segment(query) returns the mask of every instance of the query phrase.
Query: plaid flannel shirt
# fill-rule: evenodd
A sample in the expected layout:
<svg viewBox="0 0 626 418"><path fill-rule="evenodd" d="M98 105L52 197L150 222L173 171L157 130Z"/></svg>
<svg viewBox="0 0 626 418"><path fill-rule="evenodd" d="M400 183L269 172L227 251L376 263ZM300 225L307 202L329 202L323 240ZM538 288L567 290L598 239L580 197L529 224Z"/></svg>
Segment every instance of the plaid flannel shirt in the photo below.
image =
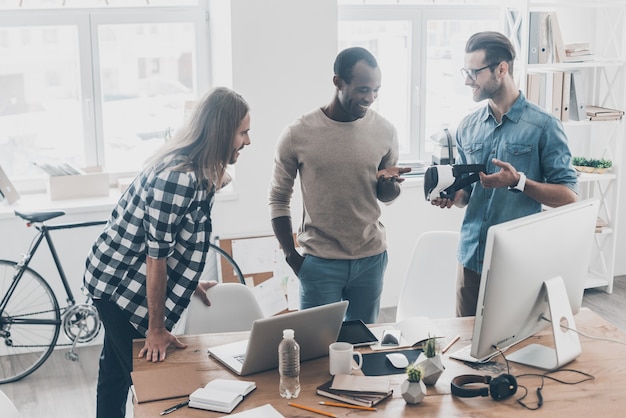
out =
<svg viewBox="0 0 626 418"><path fill-rule="evenodd" d="M204 267L211 231L210 211L213 201L214 191L208 192L206 185L198 182L194 173L173 171L167 167L158 172L148 168L138 176L120 198L105 227L93 246L87 258L83 287L83 292L92 298L110 300L129 314L131 323L145 336L148 328L148 309L146 295L146 256L158 259L167 257L167 285L165 307L165 325L168 330L172 329L189 303Z"/></svg>

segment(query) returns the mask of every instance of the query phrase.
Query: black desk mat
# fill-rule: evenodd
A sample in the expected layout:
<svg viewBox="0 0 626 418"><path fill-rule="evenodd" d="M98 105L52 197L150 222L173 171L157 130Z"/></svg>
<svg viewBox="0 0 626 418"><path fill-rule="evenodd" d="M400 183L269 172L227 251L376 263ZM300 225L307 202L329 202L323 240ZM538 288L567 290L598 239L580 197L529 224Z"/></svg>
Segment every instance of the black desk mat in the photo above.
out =
<svg viewBox="0 0 626 418"><path fill-rule="evenodd" d="M406 373L405 369L399 369L393 366L385 355L393 352L405 354L410 364L414 362L423 350L421 349L406 349L404 350L386 351L363 354L363 364L361 369L364 375L369 376L376 376L398 374Z"/></svg>

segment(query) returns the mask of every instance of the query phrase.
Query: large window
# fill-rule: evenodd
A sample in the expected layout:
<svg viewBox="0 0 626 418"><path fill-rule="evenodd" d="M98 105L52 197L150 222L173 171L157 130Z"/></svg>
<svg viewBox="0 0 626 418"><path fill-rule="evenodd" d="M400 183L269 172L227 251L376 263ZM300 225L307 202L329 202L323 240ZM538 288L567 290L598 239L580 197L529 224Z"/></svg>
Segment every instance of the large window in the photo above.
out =
<svg viewBox="0 0 626 418"><path fill-rule="evenodd" d="M208 27L206 6L192 5L171 7L125 7L63 8L40 10L0 10L0 156L0 164L15 182L41 177L45 174L34 163L68 163L78 167L99 166L111 173L127 174L137 171L144 160L179 128L189 105L208 89ZM105 4L95 0L90 3Z"/></svg>
<svg viewBox="0 0 626 418"><path fill-rule="evenodd" d="M428 4L402 5L342 4L339 9L339 49L351 46L362 46L368 48L377 58L382 71L382 84L376 109L393 123L399 131L401 160L430 160L433 142L428 138L444 128L454 129L462 117L480 105L472 101L471 90L466 86L459 70L464 66L464 48L466 40L475 32L487 30L501 30L500 6L493 4L440 4L436 1ZM339 3L349 3L345 0Z"/></svg>

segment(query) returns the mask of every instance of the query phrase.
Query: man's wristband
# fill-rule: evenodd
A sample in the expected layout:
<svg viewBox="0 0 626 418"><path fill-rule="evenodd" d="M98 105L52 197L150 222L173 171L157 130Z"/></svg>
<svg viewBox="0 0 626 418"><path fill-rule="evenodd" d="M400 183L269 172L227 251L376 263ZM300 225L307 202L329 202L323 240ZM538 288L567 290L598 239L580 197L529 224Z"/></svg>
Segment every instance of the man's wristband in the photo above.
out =
<svg viewBox="0 0 626 418"><path fill-rule="evenodd" d="M523 192L525 187L526 181L526 175L522 172L517 172L520 176L518 183L514 186L509 186L508 190L517 193Z"/></svg>

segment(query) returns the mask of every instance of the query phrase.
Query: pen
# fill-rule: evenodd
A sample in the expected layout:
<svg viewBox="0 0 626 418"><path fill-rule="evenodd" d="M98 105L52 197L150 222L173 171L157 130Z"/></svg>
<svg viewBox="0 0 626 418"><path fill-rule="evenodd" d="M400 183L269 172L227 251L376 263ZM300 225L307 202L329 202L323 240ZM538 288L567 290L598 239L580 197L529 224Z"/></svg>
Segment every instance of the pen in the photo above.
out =
<svg viewBox="0 0 626 418"><path fill-rule="evenodd" d="M363 406L347 404L343 403L329 402L320 401L319 404L322 405L338 407L342 407L346 408L363 410L372 411L376 411L376 408Z"/></svg>
<svg viewBox="0 0 626 418"><path fill-rule="evenodd" d="M331 413L327 413L327 412L316 409L306 406L290 402L289 401L288 405L305 410L329 417L336 418L336 415Z"/></svg>
<svg viewBox="0 0 626 418"><path fill-rule="evenodd" d="M162 415L166 415L177 410L186 406L189 404L189 400L187 400L171 407L166 409L159 414Z"/></svg>
<svg viewBox="0 0 626 418"><path fill-rule="evenodd" d="M444 348L443 347L442 354L447 352L460 338L460 335L456 335Z"/></svg>

